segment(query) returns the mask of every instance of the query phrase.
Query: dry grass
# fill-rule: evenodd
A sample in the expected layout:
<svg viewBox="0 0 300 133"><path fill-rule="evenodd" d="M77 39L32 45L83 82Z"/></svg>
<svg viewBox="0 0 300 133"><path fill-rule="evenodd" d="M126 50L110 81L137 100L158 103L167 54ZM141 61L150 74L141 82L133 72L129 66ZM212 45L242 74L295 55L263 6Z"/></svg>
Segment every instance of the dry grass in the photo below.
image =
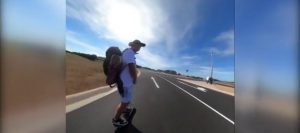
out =
<svg viewBox="0 0 300 133"><path fill-rule="evenodd" d="M87 59L74 54L68 53L67 52L65 57L66 67L66 95L68 95L88 90L96 88L100 86L105 86L105 76L103 72L102 65L103 61L91 61Z"/></svg>

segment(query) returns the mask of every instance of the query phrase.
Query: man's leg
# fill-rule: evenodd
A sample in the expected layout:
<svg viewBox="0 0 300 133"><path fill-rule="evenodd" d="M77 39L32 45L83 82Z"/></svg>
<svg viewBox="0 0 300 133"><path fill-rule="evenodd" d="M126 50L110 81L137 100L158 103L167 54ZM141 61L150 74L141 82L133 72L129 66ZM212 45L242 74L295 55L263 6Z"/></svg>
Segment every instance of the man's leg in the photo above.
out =
<svg viewBox="0 0 300 133"><path fill-rule="evenodd" d="M119 120L121 115L122 115L122 113L126 110L128 105L129 105L131 100L132 100L132 87L124 87L123 90L124 90L123 92L123 96L121 96L121 103L117 106L116 113L114 117L114 120Z"/></svg>
<svg viewBox="0 0 300 133"><path fill-rule="evenodd" d="M123 102L125 94L125 92L123 92L127 90L124 90L123 84L122 80L119 78L118 77L117 84L118 90L120 95L122 98L121 103L117 106L116 111L114 118L116 120L118 120L120 117L123 111L125 111L126 107L127 107L127 103L125 102Z"/></svg>

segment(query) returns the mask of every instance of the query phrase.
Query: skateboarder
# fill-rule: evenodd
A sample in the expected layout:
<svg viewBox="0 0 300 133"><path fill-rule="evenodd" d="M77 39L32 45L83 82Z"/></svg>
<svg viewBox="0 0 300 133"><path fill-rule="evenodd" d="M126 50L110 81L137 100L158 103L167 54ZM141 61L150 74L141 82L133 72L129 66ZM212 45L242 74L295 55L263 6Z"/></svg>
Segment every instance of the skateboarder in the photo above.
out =
<svg viewBox="0 0 300 133"><path fill-rule="evenodd" d="M124 112L125 111L127 107L130 103L132 99L133 93L133 87L135 83L136 85L137 76L135 54L139 51L141 47L145 47L145 44L139 41L139 40L135 40L129 43L130 48L125 49L122 54L122 60L124 68L121 73L117 85L120 95L121 99L121 103L117 106L116 112L114 117L112 120L113 125L118 126L124 126L128 124L128 121L125 119L120 117L123 111Z"/></svg>

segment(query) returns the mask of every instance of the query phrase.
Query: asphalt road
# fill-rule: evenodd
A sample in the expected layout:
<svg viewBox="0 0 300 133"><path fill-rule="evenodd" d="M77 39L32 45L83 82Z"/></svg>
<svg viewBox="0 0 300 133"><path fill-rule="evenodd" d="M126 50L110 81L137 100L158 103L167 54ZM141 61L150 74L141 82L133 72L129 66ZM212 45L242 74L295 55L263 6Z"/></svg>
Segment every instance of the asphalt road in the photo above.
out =
<svg viewBox="0 0 300 133"><path fill-rule="evenodd" d="M192 87L194 85L186 83L182 84L174 77L145 70L141 70L141 74L134 89L134 97L132 105L137 108L137 112L133 120L133 124L127 128L116 130L111 122L114 115L116 106L119 102L119 96L117 92L115 92L100 99L83 107L73 111L67 114L67 133L110 133L114 132L129 133L198 133L234 133L234 97L207 89L206 93Z"/></svg>

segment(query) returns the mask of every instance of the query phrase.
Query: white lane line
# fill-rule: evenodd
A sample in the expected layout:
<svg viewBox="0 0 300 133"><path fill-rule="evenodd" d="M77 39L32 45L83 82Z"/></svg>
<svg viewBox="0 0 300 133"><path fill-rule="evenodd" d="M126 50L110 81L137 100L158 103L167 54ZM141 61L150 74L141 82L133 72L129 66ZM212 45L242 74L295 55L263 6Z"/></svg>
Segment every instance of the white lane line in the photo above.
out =
<svg viewBox="0 0 300 133"><path fill-rule="evenodd" d="M81 92L69 95L66 96L66 100L67 100L78 97L84 95L91 93L93 93L102 89L105 89L110 87L108 86L102 86L104 87L100 87L93 89Z"/></svg>
<svg viewBox="0 0 300 133"><path fill-rule="evenodd" d="M178 88L184 92L191 96L198 101L203 104L207 107L212 110L219 115L234 125L234 121L231 120L227 117L216 110L204 102L188 92L175 84L168 80L164 78L159 76L161 78L165 80Z"/></svg>
<svg viewBox="0 0 300 133"><path fill-rule="evenodd" d="M197 89L203 92L207 92L207 90L203 88L199 87L196 88ZM180 81L179 80L180 83L190 87L195 88L192 86L187 84Z"/></svg>
<svg viewBox="0 0 300 133"><path fill-rule="evenodd" d="M158 89L159 87L159 86L155 80L154 77L151 77L151 78L156 86Z"/></svg>
<svg viewBox="0 0 300 133"><path fill-rule="evenodd" d="M107 92L98 94L98 95L93 96L80 101L74 103L66 106L66 113L68 113L75 110L80 108L99 99L112 93L118 90L116 89L118 88L115 88Z"/></svg>
<svg viewBox="0 0 300 133"><path fill-rule="evenodd" d="M71 104L66 105L66 113L68 113L80 108L101 98L102 98L118 90L116 89L118 88L113 88L112 90L102 93L92 96L76 102ZM105 87L100 87L95 89L83 92L70 95L66 96L66 100L68 100L65 102L69 103L67 101L73 98L79 97L83 95L85 95L89 93L93 93L99 90L100 89L104 89L109 86L103 86ZM137 70L138 72L138 78L141 74L141 71Z"/></svg>
<svg viewBox="0 0 300 133"><path fill-rule="evenodd" d="M204 92L207 92L207 90L201 87L199 87L195 88Z"/></svg>

